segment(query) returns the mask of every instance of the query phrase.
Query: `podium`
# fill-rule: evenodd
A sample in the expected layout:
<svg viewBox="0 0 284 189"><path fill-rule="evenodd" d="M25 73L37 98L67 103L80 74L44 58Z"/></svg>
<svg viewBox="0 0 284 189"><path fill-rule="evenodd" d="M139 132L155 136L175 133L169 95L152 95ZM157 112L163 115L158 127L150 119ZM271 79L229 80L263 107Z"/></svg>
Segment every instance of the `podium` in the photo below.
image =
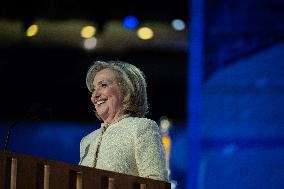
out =
<svg viewBox="0 0 284 189"><path fill-rule="evenodd" d="M0 152L0 189L170 189L170 183L161 181L128 175L87 167L65 163L26 155L9 152Z"/></svg>

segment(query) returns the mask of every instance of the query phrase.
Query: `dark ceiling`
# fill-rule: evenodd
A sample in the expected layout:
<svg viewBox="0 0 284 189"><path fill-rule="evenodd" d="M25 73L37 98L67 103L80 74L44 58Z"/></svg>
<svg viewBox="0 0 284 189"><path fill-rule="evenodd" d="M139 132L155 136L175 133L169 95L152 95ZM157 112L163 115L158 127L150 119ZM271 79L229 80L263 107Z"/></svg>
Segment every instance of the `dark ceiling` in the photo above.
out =
<svg viewBox="0 0 284 189"><path fill-rule="evenodd" d="M119 19L129 14L137 15L138 18L142 20L169 20L176 18L187 19L187 0L178 0L180 1L168 0L165 1L161 0L145 0L141 1L137 0L104 1L88 0L42 0L38 1L34 0L26 1L11 0L2 2L1 3L0 11L1 9L0 17L5 18L11 18L29 20L37 18L62 19L72 19L74 18L98 21L103 21L111 19Z"/></svg>

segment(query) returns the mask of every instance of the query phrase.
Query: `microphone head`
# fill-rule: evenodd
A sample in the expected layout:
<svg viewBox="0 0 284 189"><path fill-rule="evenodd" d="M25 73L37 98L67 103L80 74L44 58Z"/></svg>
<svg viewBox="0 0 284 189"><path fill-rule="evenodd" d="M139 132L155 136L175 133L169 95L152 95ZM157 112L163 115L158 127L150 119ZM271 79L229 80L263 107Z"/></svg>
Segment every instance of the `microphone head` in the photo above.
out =
<svg viewBox="0 0 284 189"><path fill-rule="evenodd" d="M50 120L52 116L52 108L49 106L48 105L37 102L33 103L32 104L28 110L26 116L27 121L38 121L43 119L46 120Z"/></svg>

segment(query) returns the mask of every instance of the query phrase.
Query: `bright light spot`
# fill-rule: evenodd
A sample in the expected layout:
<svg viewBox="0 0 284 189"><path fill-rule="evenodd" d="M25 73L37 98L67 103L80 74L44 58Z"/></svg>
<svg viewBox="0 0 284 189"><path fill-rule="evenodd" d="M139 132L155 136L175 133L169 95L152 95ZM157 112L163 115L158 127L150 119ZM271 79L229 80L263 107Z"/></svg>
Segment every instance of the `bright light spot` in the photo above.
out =
<svg viewBox="0 0 284 189"><path fill-rule="evenodd" d="M167 149L169 149L171 144L171 140L170 140L169 136L163 136L162 138L162 142L164 145L165 149L169 150Z"/></svg>
<svg viewBox="0 0 284 189"><path fill-rule="evenodd" d="M28 28L26 31L26 36L31 37L35 36L38 32L38 26L34 24L35 25L32 25L29 27Z"/></svg>
<svg viewBox="0 0 284 189"><path fill-rule="evenodd" d="M171 23L172 26L175 30L180 31L184 30L185 29L185 25L184 21L183 21L179 19L174 19Z"/></svg>
<svg viewBox="0 0 284 189"><path fill-rule="evenodd" d="M162 133L167 133L169 129L171 126L171 122L170 121L166 116L162 116L160 119L160 129Z"/></svg>
<svg viewBox="0 0 284 189"><path fill-rule="evenodd" d="M94 37L86 39L85 38L84 44L84 48L88 50L91 50L95 48L97 44L97 39Z"/></svg>
<svg viewBox="0 0 284 189"><path fill-rule="evenodd" d="M86 38L90 38L94 36L96 32L96 28L93 26L86 26L82 28L81 33L81 37Z"/></svg>
<svg viewBox="0 0 284 189"><path fill-rule="evenodd" d="M127 29L133 29L137 27L139 23L138 19L134 16L126 16L123 20L123 26Z"/></svg>
<svg viewBox="0 0 284 189"><path fill-rule="evenodd" d="M154 33L152 29L147 27L143 27L139 29L138 29L137 33L138 37L144 40L146 40L151 39L154 35Z"/></svg>

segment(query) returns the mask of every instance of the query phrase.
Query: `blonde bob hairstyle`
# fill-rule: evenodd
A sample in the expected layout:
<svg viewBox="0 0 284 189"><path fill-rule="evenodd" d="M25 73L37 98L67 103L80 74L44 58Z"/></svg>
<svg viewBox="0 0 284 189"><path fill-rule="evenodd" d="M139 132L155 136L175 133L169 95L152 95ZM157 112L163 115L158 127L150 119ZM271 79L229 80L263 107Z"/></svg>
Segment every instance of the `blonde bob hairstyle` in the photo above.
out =
<svg viewBox="0 0 284 189"><path fill-rule="evenodd" d="M124 94L124 99L122 103L122 111L126 114L137 117L144 117L148 112L147 86L145 76L142 71L135 66L131 64L125 62L119 61L95 61L93 65L89 69L87 73L86 80L86 84L89 91L92 92L93 90L93 82L94 78L98 72L104 69L109 69L113 70L116 74L116 81L118 84L122 93Z"/></svg>

